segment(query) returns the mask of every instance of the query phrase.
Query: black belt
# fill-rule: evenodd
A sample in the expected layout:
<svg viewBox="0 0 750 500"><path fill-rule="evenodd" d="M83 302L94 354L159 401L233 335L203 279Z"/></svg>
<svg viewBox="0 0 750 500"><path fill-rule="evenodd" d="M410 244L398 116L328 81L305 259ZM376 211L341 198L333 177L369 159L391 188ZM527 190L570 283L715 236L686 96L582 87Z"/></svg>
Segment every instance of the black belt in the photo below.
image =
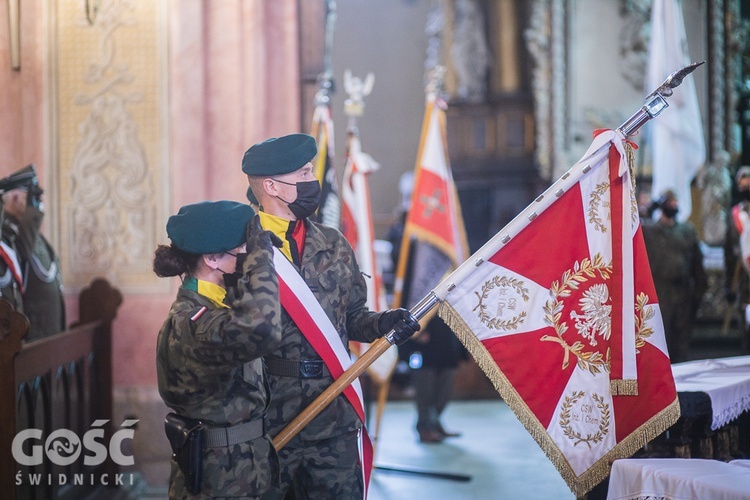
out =
<svg viewBox="0 0 750 500"><path fill-rule="evenodd" d="M226 447L245 442L251 441L265 435L265 418L259 419L227 427L215 428L203 428L205 446L207 448Z"/></svg>
<svg viewBox="0 0 750 500"><path fill-rule="evenodd" d="M330 377L330 373L322 360L288 360L276 358L265 358L267 373L274 375L281 376L303 378L313 378L317 379L325 377Z"/></svg>

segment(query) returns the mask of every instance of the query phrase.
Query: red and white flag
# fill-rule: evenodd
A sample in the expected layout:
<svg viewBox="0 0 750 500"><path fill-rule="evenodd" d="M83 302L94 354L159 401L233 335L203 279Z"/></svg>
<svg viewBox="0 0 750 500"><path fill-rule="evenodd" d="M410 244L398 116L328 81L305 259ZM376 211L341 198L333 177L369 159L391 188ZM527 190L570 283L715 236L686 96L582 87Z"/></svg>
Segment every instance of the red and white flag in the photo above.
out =
<svg viewBox="0 0 750 500"><path fill-rule="evenodd" d="M367 304L370 310L377 311L385 311L386 303L381 274L378 268L374 246L375 235L371 209L371 203L368 176L379 169L379 164L369 155L362 152L359 137L353 134L349 139L347 163L344 171L342 192L343 206L341 217L341 231L347 239L355 252L360 269L367 277Z"/></svg>
<svg viewBox="0 0 750 500"><path fill-rule="evenodd" d="M341 230L354 250L361 272L366 275L367 297L367 307L373 311L384 311L387 307L381 272L377 264L374 242L375 238L368 178L370 174L379 169L379 164L369 155L361 151L361 143L357 134L351 134L347 148L348 154L342 185L342 196L343 204L341 216ZM392 346L368 367L368 373L378 385L388 382L398 361L396 346ZM366 349L352 341L352 348L358 356Z"/></svg>
<svg viewBox="0 0 750 500"><path fill-rule="evenodd" d="M674 190L681 206L677 218L684 223L692 212L691 182L705 161L706 153L702 122L694 78L685 78L679 91L669 98L669 112L648 124L651 132L652 170L652 198L656 199L666 190ZM690 63L684 20L680 0L654 0L652 8L650 41L646 91L650 92L659 87L671 72L686 66Z"/></svg>
<svg viewBox="0 0 750 500"><path fill-rule="evenodd" d="M446 276L468 257L468 244L456 188L451 171L446 139L445 110L446 104L433 93L428 93L418 155L415 167L414 184L410 207L406 217L394 284L394 306L411 308L425 296Z"/></svg>
<svg viewBox="0 0 750 500"><path fill-rule="evenodd" d="M612 460L629 456L670 426L679 418L679 404L666 346L661 316L643 241L623 134L618 131L601 131L581 160L434 290L442 301L439 312L460 338L525 427L556 466L573 493L581 497L608 475Z"/></svg>
<svg viewBox="0 0 750 500"><path fill-rule="evenodd" d="M317 143L318 153L313 162L315 176L321 184L321 198L318 210L314 218L318 222L338 228L339 224L341 205L334 162L334 127L329 106L325 104L317 104L314 110L311 132Z"/></svg>

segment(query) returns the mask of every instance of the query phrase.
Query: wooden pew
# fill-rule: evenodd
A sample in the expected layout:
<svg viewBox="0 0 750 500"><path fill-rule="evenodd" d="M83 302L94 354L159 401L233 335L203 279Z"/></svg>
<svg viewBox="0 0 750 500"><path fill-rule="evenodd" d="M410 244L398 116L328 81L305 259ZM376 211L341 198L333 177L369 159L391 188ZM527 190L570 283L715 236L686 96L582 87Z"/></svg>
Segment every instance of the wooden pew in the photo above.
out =
<svg viewBox="0 0 750 500"><path fill-rule="evenodd" d="M112 411L112 324L123 296L104 279L98 278L79 294L79 320L65 331L28 343L21 341L29 329L26 317L14 310L8 301L0 299L0 434L0 491L3 498L55 499L80 497L82 490L113 483L117 468L109 455L103 463L87 466L83 464L85 455L96 456L82 444L84 434L91 429L94 422L104 430L104 437L96 440L108 447L113 432ZM14 457L12 449L14 438L24 429L42 429L42 437L24 440L22 451L32 458L36 451L42 458L42 464L20 465ZM61 465L59 457L72 457L66 428L80 438L80 453L74 462ZM50 460L46 439L51 434L56 434L49 444L57 454L58 460ZM33 486L29 484L29 477L39 477L39 483ZM74 486L76 477L83 483ZM19 479L25 484L17 485L17 475Z"/></svg>

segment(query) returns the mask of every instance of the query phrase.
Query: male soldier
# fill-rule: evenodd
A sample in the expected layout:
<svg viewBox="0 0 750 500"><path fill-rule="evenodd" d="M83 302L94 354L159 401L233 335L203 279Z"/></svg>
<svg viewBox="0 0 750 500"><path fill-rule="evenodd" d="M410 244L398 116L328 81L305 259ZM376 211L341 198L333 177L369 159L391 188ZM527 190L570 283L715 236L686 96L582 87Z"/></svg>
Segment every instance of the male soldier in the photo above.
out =
<svg viewBox="0 0 750 500"><path fill-rule="evenodd" d="M339 230L307 220L318 208L321 188L313 173L311 161L317 153L314 137L304 134L293 134L256 144L247 150L242 161L242 169L259 204L259 217L261 226L277 235L283 243L275 258L280 284L286 282L289 292L280 294L282 310L282 340L279 348L265 357L271 392L269 411L270 435L275 436L333 382L332 371L338 374L348 365L348 341L370 342L394 329L394 342L401 343L419 329L419 323L403 308L376 313L366 308L366 285L350 246ZM363 425L352 401L342 394L335 399L279 452L282 490L301 498L362 498L365 487L358 447Z"/></svg>
<svg viewBox="0 0 750 500"><path fill-rule="evenodd" d="M670 358L673 363L686 361L691 339L692 329L695 316L707 286L707 280L703 265L703 258L696 231L690 222L680 223L675 218L679 208L675 193L667 189L656 203L662 214L656 222L644 221L642 229L665 330L665 335Z"/></svg>
<svg viewBox="0 0 750 500"><path fill-rule="evenodd" d="M40 232L40 228L44 214L41 197L43 192L39 185L34 166L30 165L0 181L0 185L13 177L26 179L23 184L5 192L2 197L5 214L2 230L4 240L15 242L18 252L18 259L21 269L23 281L22 287L23 311L30 323L29 332L25 338L26 342L57 333L65 329L65 312L62 281L57 257L51 245Z"/></svg>

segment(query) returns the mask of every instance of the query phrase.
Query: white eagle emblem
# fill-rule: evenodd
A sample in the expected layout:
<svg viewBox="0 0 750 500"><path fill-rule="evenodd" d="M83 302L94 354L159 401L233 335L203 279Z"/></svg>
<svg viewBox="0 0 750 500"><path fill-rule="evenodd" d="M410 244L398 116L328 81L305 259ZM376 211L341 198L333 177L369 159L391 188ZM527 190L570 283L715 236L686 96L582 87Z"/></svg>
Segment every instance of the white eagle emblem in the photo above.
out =
<svg viewBox="0 0 750 500"><path fill-rule="evenodd" d="M604 284L597 284L592 286L584 292L583 296L579 301L579 305L583 314L579 314L574 310L570 312L570 318L575 321L575 326L581 336L589 340L591 346L596 346L597 342L596 337L598 336L608 340L611 332L611 310L612 306L607 304L609 298L608 287Z"/></svg>

